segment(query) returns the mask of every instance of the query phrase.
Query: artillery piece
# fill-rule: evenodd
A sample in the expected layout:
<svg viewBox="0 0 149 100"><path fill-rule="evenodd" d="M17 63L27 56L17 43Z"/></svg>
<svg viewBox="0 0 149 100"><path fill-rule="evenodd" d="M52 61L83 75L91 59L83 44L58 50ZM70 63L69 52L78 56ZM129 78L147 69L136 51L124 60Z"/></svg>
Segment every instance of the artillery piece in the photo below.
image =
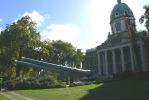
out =
<svg viewBox="0 0 149 100"><path fill-rule="evenodd" d="M86 76L90 75L92 71L90 70L79 69L77 68L65 66L51 63L46 62L32 59L23 57L22 56L21 60L16 60L16 63L20 65L25 65L31 67L39 68L49 70L54 71L65 74L72 75L70 74L75 74L81 76Z"/></svg>

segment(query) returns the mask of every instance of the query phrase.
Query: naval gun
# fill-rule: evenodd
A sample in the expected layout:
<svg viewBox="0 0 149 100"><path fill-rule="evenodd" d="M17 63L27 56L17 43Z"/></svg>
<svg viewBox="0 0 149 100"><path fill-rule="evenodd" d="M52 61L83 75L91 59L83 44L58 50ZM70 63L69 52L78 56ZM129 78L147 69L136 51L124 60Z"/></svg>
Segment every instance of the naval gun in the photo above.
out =
<svg viewBox="0 0 149 100"><path fill-rule="evenodd" d="M91 70L80 69L72 67L65 66L51 63L46 62L32 59L24 57L23 56L20 60L16 60L16 63L19 65L23 65L27 66L32 67L43 69L54 71L64 74L72 75L70 74L74 75L85 76L90 76L92 72Z"/></svg>

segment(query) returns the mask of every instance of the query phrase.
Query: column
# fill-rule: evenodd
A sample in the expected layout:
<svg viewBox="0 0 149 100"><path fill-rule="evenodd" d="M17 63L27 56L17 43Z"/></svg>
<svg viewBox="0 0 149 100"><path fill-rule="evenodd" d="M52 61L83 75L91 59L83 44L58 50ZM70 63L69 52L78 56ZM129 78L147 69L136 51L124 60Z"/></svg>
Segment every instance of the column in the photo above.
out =
<svg viewBox="0 0 149 100"><path fill-rule="evenodd" d="M135 71L134 60L133 56L134 58L133 51L132 47L130 47L130 53L131 65L132 71L133 73Z"/></svg>
<svg viewBox="0 0 149 100"><path fill-rule="evenodd" d="M116 74L116 63L115 56L115 52L113 48L112 52L112 56L113 68L113 73Z"/></svg>
<svg viewBox="0 0 149 100"><path fill-rule="evenodd" d="M140 46L140 50L141 62L142 67L141 65L142 68L142 71L145 72L146 70L144 62L145 61L144 56L144 49L142 43Z"/></svg>
<svg viewBox="0 0 149 100"><path fill-rule="evenodd" d="M99 52L98 55L98 74L101 75L101 57Z"/></svg>
<svg viewBox="0 0 149 100"><path fill-rule="evenodd" d="M122 72L125 72L126 68L125 67L124 55L123 48L124 47L120 48L121 54L121 60L122 68Z"/></svg>
<svg viewBox="0 0 149 100"><path fill-rule="evenodd" d="M105 56L105 63L104 61L105 65L105 74L108 75L108 56L107 58L108 54L107 56L107 51L104 52Z"/></svg>

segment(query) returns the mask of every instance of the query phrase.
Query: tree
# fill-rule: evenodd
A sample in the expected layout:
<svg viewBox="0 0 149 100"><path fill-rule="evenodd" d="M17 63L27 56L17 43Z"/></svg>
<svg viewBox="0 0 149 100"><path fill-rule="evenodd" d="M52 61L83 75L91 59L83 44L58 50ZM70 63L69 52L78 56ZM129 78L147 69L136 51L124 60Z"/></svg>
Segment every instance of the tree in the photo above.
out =
<svg viewBox="0 0 149 100"><path fill-rule="evenodd" d="M55 41L51 41L53 42L47 40L47 41L42 42L42 45L39 51L40 51L41 58L45 61L52 63L63 65L74 67L78 67L80 64L81 61L82 63L83 57L83 52L82 54L81 49L77 49L70 43L59 40Z"/></svg>
<svg viewBox="0 0 149 100"><path fill-rule="evenodd" d="M144 42L148 52L149 48L149 5L146 5L143 7L145 11L143 15L141 16L140 20L139 20L141 24L144 23L145 23L145 28L146 26L147 31L143 31L139 32L142 36ZM147 51L147 56L149 60L149 54Z"/></svg>
<svg viewBox="0 0 149 100"><path fill-rule="evenodd" d="M76 53L75 58L76 67L79 68L80 67L80 63L83 62L84 58L84 55L81 51L81 49L77 49Z"/></svg>
<svg viewBox="0 0 149 100"><path fill-rule="evenodd" d="M139 20L141 24L145 22L145 26L149 34L149 5L146 5L143 7L145 11L143 15L141 16L140 20Z"/></svg>
<svg viewBox="0 0 149 100"><path fill-rule="evenodd" d="M26 17L23 17L17 21L12 23L12 24L6 26L6 28L1 32L0 37L0 44L1 48L0 57L0 65L5 66L2 69L6 70L4 71L9 71L10 70L10 75L8 76L12 76L11 74L13 73L15 76L15 68L16 66L14 61L22 56L28 55L27 54L31 56L32 54L31 50L32 51L34 51L35 47L36 48L40 41L40 36L38 31L37 33L36 25L37 24L33 22L29 16L24 16Z"/></svg>
<svg viewBox="0 0 149 100"><path fill-rule="evenodd" d="M51 59L51 62L54 63L63 65L67 65L71 66L72 65L75 53L75 49L72 45L71 43L66 42L59 40L57 41L53 41L52 44L52 51L48 52L51 54L49 54Z"/></svg>

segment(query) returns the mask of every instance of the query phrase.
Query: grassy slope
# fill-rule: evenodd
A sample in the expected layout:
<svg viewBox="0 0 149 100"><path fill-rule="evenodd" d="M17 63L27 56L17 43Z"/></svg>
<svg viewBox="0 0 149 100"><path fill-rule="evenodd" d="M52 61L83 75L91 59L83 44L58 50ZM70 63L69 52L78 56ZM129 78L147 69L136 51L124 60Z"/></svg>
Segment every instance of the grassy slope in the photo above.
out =
<svg viewBox="0 0 149 100"><path fill-rule="evenodd" d="M81 86L77 87L65 88L52 89L34 90L20 90L15 92L17 92L28 96L36 99L37 100L149 100L149 80L123 80L119 81L116 81L106 82L102 84L96 84Z"/></svg>

